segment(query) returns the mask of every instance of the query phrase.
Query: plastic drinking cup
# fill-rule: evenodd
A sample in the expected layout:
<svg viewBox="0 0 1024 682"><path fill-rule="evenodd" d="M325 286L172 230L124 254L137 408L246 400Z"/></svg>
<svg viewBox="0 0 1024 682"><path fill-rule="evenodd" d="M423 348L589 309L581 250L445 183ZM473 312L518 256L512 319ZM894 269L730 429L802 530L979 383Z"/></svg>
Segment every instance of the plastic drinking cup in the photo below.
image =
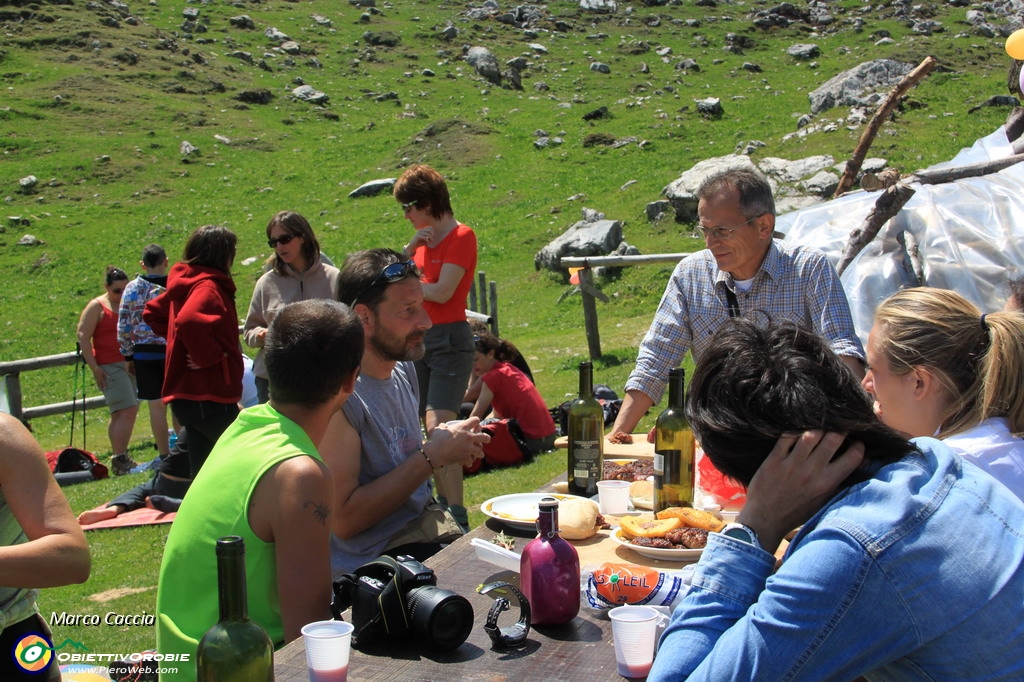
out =
<svg viewBox="0 0 1024 682"><path fill-rule="evenodd" d="M301 628L305 650L310 682L346 682L353 628L352 624L334 620L312 622Z"/></svg>
<svg viewBox="0 0 1024 682"><path fill-rule="evenodd" d="M628 511L630 482L619 480L602 480L597 482L600 509L602 514L608 514L617 515L624 514Z"/></svg>
<svg viewBox="0 0 1024 682"><path fill-rule="evenodd" d="M625 605L610 610L609 614L612 624L612 632L618 673L624 677L645 677L650 671L654 657L656 631L659 618L659 613L653 607L636 605Z"/></svg>

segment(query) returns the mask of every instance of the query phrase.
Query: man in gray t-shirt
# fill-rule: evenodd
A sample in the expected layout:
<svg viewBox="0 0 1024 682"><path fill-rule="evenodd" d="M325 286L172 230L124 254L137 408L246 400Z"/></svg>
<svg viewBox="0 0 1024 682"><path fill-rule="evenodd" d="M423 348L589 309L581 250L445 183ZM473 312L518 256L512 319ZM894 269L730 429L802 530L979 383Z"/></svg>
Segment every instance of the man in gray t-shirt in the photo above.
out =
<svg viewBox="0 0 1024 682"><path fill-rule="evenodd" d="M361 372L348 405L335 414L318 449L331 470L334 483L334 503L332 513L332 571L336 577L384 554L410 554L421 561L459 534L455 523L438 525L434 520L443 519L442 508L433 502L429 480L437 468L450 464L468 465L483 456L482 447L490 438L479 430L479 419L438 427L424 444L418 418L418 386L412 362L424 353L423 337L431 323L423 307L423 292L416 266L389 249L374 249L350 255L340 275L338 299L350 306L363 322L365 341Z"/></svg>

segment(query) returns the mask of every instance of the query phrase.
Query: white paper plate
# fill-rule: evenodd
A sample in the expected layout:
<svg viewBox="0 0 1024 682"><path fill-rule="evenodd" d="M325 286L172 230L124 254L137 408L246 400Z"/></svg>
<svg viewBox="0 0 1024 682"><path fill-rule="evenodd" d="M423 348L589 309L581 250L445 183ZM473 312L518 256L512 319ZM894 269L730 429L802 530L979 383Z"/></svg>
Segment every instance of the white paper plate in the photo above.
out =
<svg viewBox="0 0 1024 682"><path fill-rule="evenodd" d="M587 499L572 495L553 493L519 493L500 496L486 500L481 506L481 512L490 517L516 528L527 530L535 530L535 526L538 515L538 504L541 499L547 497L553 497L561 501L569 499Z"/></svg>
<svg viewBox="0 0 1024 682"><path fill-rule="evenodd" d="M644 547L632 544L622 532L622 528L616 528L612 533L612 538L621 545L643 556L654 559L670 561L685 562L693 562L698 560L703 552L703 548L699 549L668 549Z"/></svg>

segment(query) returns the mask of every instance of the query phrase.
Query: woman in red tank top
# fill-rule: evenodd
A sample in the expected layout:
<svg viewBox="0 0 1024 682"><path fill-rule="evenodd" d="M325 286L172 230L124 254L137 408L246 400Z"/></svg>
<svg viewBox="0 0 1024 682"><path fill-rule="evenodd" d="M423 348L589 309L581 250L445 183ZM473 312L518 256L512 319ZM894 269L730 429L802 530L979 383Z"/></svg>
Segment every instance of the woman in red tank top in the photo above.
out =
<svg viewBox="0 0 1024 682"><path fill-rule="evenodd" d="M127 453L138 409L138 403L133 374L125 359L121 354L117 337L117 320L121 298L128 281L128 275L122 270L112 265L107 267L105 278L105 294L91 300L81 314L77 330L77 337L83 360L91 369L97 385L103 393L110 411L108 431L112 452L111 467L115 476L128 473L136 464Z"/></svg>

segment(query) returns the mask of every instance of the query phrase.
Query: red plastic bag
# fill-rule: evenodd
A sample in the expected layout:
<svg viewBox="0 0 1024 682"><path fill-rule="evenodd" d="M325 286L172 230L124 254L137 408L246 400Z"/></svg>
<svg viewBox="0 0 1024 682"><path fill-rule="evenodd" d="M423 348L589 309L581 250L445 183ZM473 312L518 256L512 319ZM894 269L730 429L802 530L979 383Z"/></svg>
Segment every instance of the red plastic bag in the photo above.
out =
<svg viewBox="0 0 1024 682"><path fill-rule="evenodd" d="M713 494L723 509L733 510L742 508L745 503L746 495L746 488L716 469L710 459L704 455L703 450L698 447L696 452L697 462L697 484L703 492Z"/></svg>

